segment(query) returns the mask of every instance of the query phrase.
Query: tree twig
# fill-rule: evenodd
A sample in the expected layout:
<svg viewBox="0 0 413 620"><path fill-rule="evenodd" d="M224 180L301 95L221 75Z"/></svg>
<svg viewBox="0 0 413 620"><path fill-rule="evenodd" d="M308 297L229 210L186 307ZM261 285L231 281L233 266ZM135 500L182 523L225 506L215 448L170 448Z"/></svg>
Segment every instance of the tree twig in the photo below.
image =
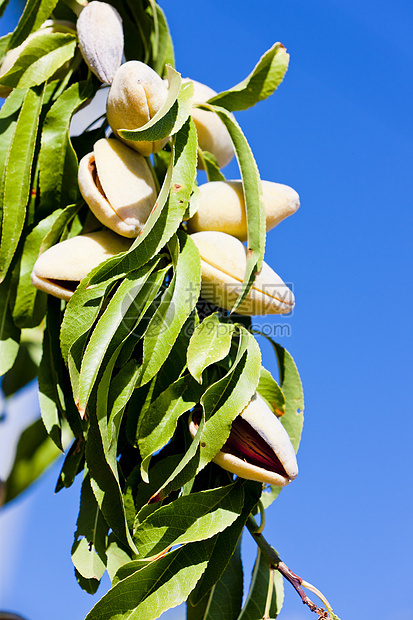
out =
<svg viewBox="0 0 413 620"><path fill-rule="evenodd" d="M259 531L259 527L254 518L250 515L247 521L246 525L249 531L264 555L270 566L278 570L293 586L299 595L303 603L309 607L311 611L318 613L320 618L320 613L324 613L324 610L319 609L316 604L312 602L306 594L301 586L303 580L289 569L284 562L283 563L278 554Z"/></svg>

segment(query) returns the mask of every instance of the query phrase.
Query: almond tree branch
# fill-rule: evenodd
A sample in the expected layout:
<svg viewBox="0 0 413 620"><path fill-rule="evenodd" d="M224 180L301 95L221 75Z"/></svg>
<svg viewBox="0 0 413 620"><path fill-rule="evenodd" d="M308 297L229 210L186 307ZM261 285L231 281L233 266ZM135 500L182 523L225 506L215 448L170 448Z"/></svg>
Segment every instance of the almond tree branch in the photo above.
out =
<svg viewBox="0 0 413 620"><path fill-rule="evenodd" d="M318 608L316 604L312 602L306 594L301 586L303 580L291 571L280 558L277 552L269 544L259 530L259 527L254 518L250 515L247 521L246 526L264 555L270 566L278 570L293 586L299 595L303 603L307 605L311 611L318 613L320 617L326 617L324 614L324 610Z"/></svg>

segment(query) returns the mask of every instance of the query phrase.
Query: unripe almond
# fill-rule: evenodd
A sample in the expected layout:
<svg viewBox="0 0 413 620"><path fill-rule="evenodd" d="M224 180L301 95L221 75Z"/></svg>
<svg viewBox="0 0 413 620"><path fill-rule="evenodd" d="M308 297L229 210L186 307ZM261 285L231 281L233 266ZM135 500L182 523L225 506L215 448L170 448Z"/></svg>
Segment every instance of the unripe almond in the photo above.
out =
<svg viewBox="0 0 413 620"><path fill-rule="evenodd" d="M296 478L298 474L298 468L294 450L287 432L281 423L257 392L249 403L233 422L229 438L222 448L214 458L213 461L224 469L242 478L283 487ZM192 438L196 434L199 422L194 414L190 416L189 428Z"/></svg>
<svg viewBox="0 0 413 620"><path fill-rule="evenodd" d="M167 85L151 67L139 61L127 61L117 71L109 92L107 103L107 119L113 131L121 140L140 153L147 157L152 153L160 150L166 143L168 139L151 142L145 141L135 141L122 138L117 131L121 129L137 129L143 126L155 115L165 102L168 92Z"/></svg>
<svg viewBox="0 0 413 620"><path fill-rule="evenodd" d="M156 191L152 175L145 158L138 153L119 141L112 139L101 139L95 143L93 152L83 157L79 164L79 171L78 175L79 187L83 197L98 220L112 230L123 236L130 237L137 237L144 225L156 201Z"/></svg>
<svg viewBox="0 0 413 620"><path fill-rule="evenodd" d="M200 194L197 212L188 222L188 231L195 232L211 230L225 232L243 241L247 241L247 225L245 204L242 181L237 179L230 181L221 181L209 182L199 186ZM267 232L287 217L296 212L300 205L298 193L289 186L269 181L262 181L263 195L263 201L266 219L266 228Z"/></svg>
<svg viewBox="0 0 413 620"><path fill-rule="evenodd" d="M217 160L219 168L221 168L227 165L231 160L235 154L233 145L229 134L224 124L214 112L193 107L191 113L193 119L196 126L198 137L198 141L200 148L213 154ZM183 82L193 81L194 89L193 104L201 104L218 94L213 89L206 85L188 78L184 78ZM202 169L202 162L198 161L198 167Z"/></svg>
<svg viewBox="0 0 413 620"><path fill-rule="evenodd" d="M132 242L106 229L101 231L78 236L66 240L53 246L40 255L34 266L31 277L33 285L40 290L59 298L68 301L81 280L94 268L105 260L121 252L127 251Z"/></svg>
<svg viewBox="0 0 413 620"><path fill-rule="evenodd" d="M124 44L123 35L122 20L117 10L108 3L95 0L88 3L81 12L77 22L77 28L80 50L85 61L93 73L104 83L112 83L115 74L121 64Z"/></svg>
<svg viewBox="0 0 413 620"><path fill-rule="evenodd" d="M199 251L201 259L201 271L202 277L201 296L208 301L224 309L232 310L241 290L247 261L246 248L238 239L222 232L206 231L192 234L191 237ZM292 292L268 264L264 262L261 270L256 276L253 284L247 296L237 308L236 312L245 315L283 314L291 312L294 306L294 296Z"/></svg>

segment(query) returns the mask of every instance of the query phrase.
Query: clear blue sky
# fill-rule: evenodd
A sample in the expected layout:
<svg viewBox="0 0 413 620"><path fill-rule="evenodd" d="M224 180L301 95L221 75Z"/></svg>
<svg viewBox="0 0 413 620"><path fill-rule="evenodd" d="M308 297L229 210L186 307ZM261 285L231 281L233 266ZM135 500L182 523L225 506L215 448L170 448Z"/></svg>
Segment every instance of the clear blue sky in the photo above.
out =
<svg viewBox="0 0 413 620"><path fill-rule="evenodd" d="M269 0L254 4L245 0L173 1L160 1L168 16L176 49L177 70L220 91L242 80L265 50L276 41L282 41L291 54L290 69L283 84L272 98L251 110L236 115L254 150L262 178L290 184L300 193L302 205L298 213L269 233L266 259L286 281L293 282L297 303L293 316L283 321L271 318L270 324L289 322L291 335L278 340L292 352L303 378L306 402L304 435L298 457L300 474L269 510L266 535L288 565L309 582L316 584L327 596L341 620L413 620L413 604L411 595L412 519L412 327L412 94L413 48L411 44L413 12L412 0ZM1 517L16 534L12 556L1 568L1 605L27 616L27 620L82 620L94 601L75 584L69 555L77 511L78 488L52 496L57 470L53 471L30 493ZM287 583L283 620L312 618ZM274 362L270 350L263 344L264 364L271 368ZM163 617L184 619L184 610ZM227 176L238 176L234 166L225 170ZM5 18L0 25L3 33L9 29ZM245 551L251 555L253 547L248 540Z"/></svg>

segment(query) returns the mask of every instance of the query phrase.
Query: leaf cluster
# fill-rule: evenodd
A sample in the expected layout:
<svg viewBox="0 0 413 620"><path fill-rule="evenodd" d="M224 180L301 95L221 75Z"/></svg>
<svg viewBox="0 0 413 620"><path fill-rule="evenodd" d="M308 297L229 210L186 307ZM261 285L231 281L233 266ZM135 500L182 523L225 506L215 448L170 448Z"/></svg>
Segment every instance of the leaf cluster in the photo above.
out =
<svg viewBox="0 0 413 620"><path fill-rule="evenodd" d="M158 140L170 136L168 144L150 161L160 194L144 229L127 251L101 263L80 282L68 304L33 288L30 275L38 255L56 243L98 227L80 195L77 181L78 159L109 133L106 120L98 119L77 138L69 134L72 116L93 99L101 85L88 70L78 50L75 22L81 7L75 0L29 0L15 32L0 41L2 56L16 49L20 52L12 67L0 77L0 87L10 91L0 113L0 371L3 391L9 396L37 375L42 418L23 432L5 489L6 504L20 494L61 454L65 454L55 491L72 486L77 475L83 475L80 508L71 552L77 579L83 589L94 594L106 569L113 585L87 616L88 620L108 618L158 618L165 610L187 601L187 619L256 619L268 612L275 619L283 603L282 583L259 550L247 599L243 606L243 575L240 542L245 523L260 501L268 507L280 490L234 477L212 462L228 439L232 423L257 391L281 420L297 451L303 423L303 391L295 363L285 349L273 342L279 381L262 365L259 346L247 319L212 306L200 297L201 273L199 252L186 230L185 221L197 205L197 159L201 158L209 181L225 178L213 155L199 149L195 125L192 119L192 83L184 84L174 66L173 48L164 12L153 0L114 0L110 2L122 16L125 34L125 58L141 60L169 79L169 95L164 105L145 127L120 133L131 140ZM248 108L272 94L282 80L288 65L288 55L281 44L272 46L243 82L214 97L202 107L216 114L226 126L234 146L244 188L248 229L248 262L237 305L246 297L265 254L265 226L260 175L248 142L232 112ZM61 32L41 28L46 19L69 20L74 25ZM195 411L200 419L194 438L188 431L188 419Z"/></svg>

